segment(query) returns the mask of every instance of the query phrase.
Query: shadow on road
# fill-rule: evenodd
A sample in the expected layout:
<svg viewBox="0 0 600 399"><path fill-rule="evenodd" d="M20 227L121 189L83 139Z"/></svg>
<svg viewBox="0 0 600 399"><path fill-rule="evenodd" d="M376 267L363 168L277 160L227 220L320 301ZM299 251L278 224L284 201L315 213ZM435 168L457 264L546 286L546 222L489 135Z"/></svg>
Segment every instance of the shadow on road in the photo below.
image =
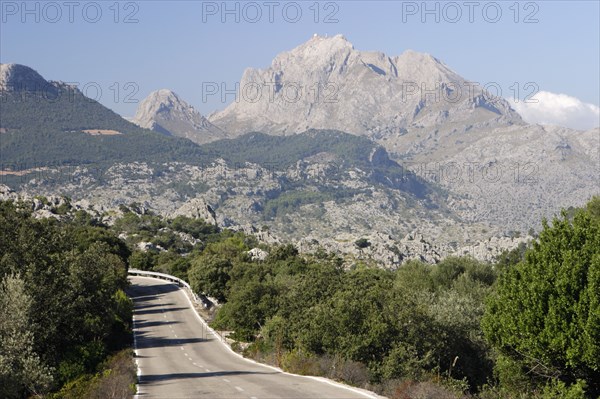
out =
<svg viewBox="0 0 600 399"><path fill-rule="evenodd" d="M164 308L161 308L144 310L138 311L136 308L135 313L136 316L147 314L156 314L165 312L174 312L183 310L187 310L190 308L186 307L168 307Z"/></svg>
<svg viewBox="0 0 600 399"><path fill-rule="evenodd" d="M164 306L171 306L175 304L171 302L168 303L162 303L148 304L142 305L144 304L139 304L133 307L137 310L139 309L143 309L154 308ZM137 301L137 298L136 300L137 302L141 302L142 301Z"/></svg>
<svg viewBox="0 0 600 399"><path fill-rule="evenodd" d="M156 337L150 337L146 336L142 333L138 332L137 335L137 346L139 349L150 348L164 347L177 346L182 346L188 344L204 342L208 341L207 339L197 338L178 338Z"/></svg>
<svg viewBox="0 0 600 399"><path fill-rule="evenodd" d="M126 292L134 301L149 301L157 298L162 295L179 290L179 287L176 285L165 281L164 284L149 286L143 286L132 283L127 287Z"/></svg>
<svg viewBox="0 0 600 399"><path fill-rule="evenodd" d="M147 383L158 382L177 379L189 379L193 378L216 377L221 377L240 375L269 375L280 374L280 372L265 372L245 371L241 370L239 371L223 371L215 372L193 373L180 373L166 374L148 375L144 375L140 376L140 383Z"/></svg>
<svg viewBox="0 0 600 399"><path fill-rule="evenodd" d="M148 321L145 320L141 321L136 321L136 329L142 329L146 328L155 327L166 325L170 325L179 324L182 322L178 321Z"/></svg>

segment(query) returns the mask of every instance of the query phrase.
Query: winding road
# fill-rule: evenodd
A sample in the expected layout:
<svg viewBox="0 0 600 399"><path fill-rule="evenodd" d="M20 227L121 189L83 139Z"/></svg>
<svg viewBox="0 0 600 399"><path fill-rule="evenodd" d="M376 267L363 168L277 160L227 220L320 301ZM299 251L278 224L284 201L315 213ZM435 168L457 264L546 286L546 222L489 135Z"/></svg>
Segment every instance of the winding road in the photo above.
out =
<svg viewBox="0 0 600 399"><path fill-rule="evenodd" d="M242 358L235 354L210 332L191 307L191 303L185 293L175 284L162 280L138 276L130 278L131 285L127 292L134 302L134 332L139 378L137 398L166 398L170 399L189 398L232 399L310 399L350 399L381 398L377 395L318 378L292 375Z"/></svg>

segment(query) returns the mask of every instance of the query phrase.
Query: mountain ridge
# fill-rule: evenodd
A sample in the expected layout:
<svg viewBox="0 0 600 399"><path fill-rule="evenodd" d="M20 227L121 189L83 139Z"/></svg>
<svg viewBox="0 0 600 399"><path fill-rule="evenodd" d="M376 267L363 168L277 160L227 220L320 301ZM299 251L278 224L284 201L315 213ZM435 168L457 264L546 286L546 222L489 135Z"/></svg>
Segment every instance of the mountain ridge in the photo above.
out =
<svg viewBox="0 0 600 399"><path fill-rule="evenodd" d="M156 161L169 160L175 157L183 161L192 162L202 156L201 150L193 142L175 137L171 138L140 127L128 121L98 102L85 96L78 88L59 81L47 81L32 68L17 64L1 64L2 82L0 93L0 150L3 165L22 168L32 168L50 165L73 165L122 161L140 161L151 157Z"/></svg>
<svg viewBox="0 0 600 399"><path fill-rule="evenodd" d="M198 144L221 138L225 135L223 131L209 122L207 118L202 115L190 105L179 97L176 93L168 89L160 89L149 94L139 105L133 121L141 127L150 129L166 135L186 138Z"/></svg>
<svg viewBox="0 0 600 399"><path fill-rule="evenodd" d="M506 123L523 123L520 117L503 98L495 98L478 86L463 78L435 57L408 50L397 56L391 57L381 52L358 51L342 34L327 38L316 36L291 50L278 54L267 69L246 68L240 81L240 99L210 117L211 122L233 135L251 131L262 131L273 134L286 134L303 131L309 128L339 130L375 138L400 135L417 125L434 128L448 122L469 123L496 120Z"/></svg>
<svg viewBox="0 0 600 399"><path fill-rule="evenodd" d="M76 101L50 101L37 92L38 103L25 100L37 94L19 92L19 84L2 91L0 129L3 162L13 163L46 160L43 178L11 174L25 191L59 190L75 197L95 195L101 203L116 205L132 200L153 205L160 212L173 212L196 202L208 203L220 215L220 225L227 227L268 223L277 235L291 240L305 238L336 247L366 235L379 236L383 257L396 238L417 232L452 247L513 230L526 231L565 207L584 203L598 191L599 129L582 132L562 128L527 125L501 100L493 102L482 92L454 103L419 98L420 91L400 102L410 86L396 77L406 72L434 83L449 94L452 82L462 79L433 57L409 51L393 58L377 52L357 52L345 38L337 37L330 39L315 38L301 50L278 55L269 69L246 71L247 82L274 82L270 87L284 96L287 80L304 73L299 82L328 82L320 79L335 77L334 83L348 90L357 90L358 96L342 96L337 103L326 104L307 101L284 105L274 102L241 109L233 110L250 121L244 128L250 133L231 132L218 124L229 140L213 140L200 146L171 132L153 133L123 120L113 112L73 90ZM187 124L199 114L173 92L159 92L150 115L182 116ZM74 165L76 178L62 186L46 177L61 172L56 163ZM344 133L339 129L311 130L316 115L334 126L358 126L357 131ZM109 136L90 136L89 129L111 129L124 134ZM59 82L48 83L60 93L73 89ZM102 177L89 172L94 164L102 164ZM279 126L272 125L268 118L281 111ZM389 120L393 129L376 127L380 120ZM4 81L19 82L13 70ZM251 130L254 124L265 127L263 132ZM272 66L293 74L276 72ZM42 83L34 74L30 81Z"/></svg>

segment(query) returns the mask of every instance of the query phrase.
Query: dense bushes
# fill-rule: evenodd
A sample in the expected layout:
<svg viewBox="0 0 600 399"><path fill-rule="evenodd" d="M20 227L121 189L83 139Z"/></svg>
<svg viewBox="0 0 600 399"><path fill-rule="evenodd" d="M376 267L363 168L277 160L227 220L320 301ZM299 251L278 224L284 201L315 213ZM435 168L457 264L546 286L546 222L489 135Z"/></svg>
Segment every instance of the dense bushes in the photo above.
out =
<svg viewBox="0 0 600 399"><path fill-rule="evenodd" d="M3 397L20 397L25 393L43 392L52 387L58 387L81 374L94 372L109 352L128 344L132 303L121 291L126 287L126 259L129 250L117 238L104 228L83 223L79 220L72 222L33 218L27 204L15 204L11 202L0 202L0 268L2 315L0 322L0 383Z"/></svg>
<svg viewBox="0 0 600 399"><path fill-rule="evenodd" d="M82 398L91 399L121 399L131 397L135 392L135 385L137 378L137 372L136 367L133 361L133 354L131 349L124 349L109 357L98 366L98 372L91 374L83 374L64 385L60 391L49 395L49 399L78 399Z"/></svg>
<svg viewBox="0 0 600 399"><path fill-rule="evenodd" d="M489 348L483 339L479 323L484 311L484 298L491 291L496 276L492 267L467 258L450 258L434 267L416 261L405 265L396 272L362 267L346 272L340 259L333 257L322 259L314 257L304 258L291 251L281 257L282 248L276 248L265 262L250 262L240 257L230 266L224 305L217 314L214 324L217 328L233 330L233 338L252 342L246 352L258 358L268 359L289 370L335 377L361 385L380 384L397 379L426 379L434 373L456 386L475 391L485 383L493 371Z"/></svg>
<svg viewBox="0 0 600 399"><path fill-rule="evenodd" d="M217 298L221 303L212 326L229 331L245 354L298 373L321 375L373 389L394 398L475 396L484 399L516 398L569 399L597 398L600 373L600 198L596 198L583 210L573 210L545 226L533 248L520 247L501 256L495 264L485 264L470 258L447 258L435 266L412 260L394 271L347 264L336 255L321 252L301 256L293 245L265 246L249 235L219 229L200 220L181 217L169 221L135 207L123 207L124 215L111 229L79 214L65 218L72 221L38 220L11 202L0 202L0 346L0 394L4 397L17 397L66 384L56 397L92 396L113 384L126 388L128 383L109 370L129 370L125 361L110 367L104 359L127 339L131 317L131 302L122 291L126 283L126 265L166 272L189 280L194 290ZM253 260L247 251L258 246L270 253L264 260ZM155 247L139 250L138 242L149 242ZM124 232L126 244L116 236Z"/></svg>
<svg viewBox="0 0 600 399"><path fill-rule="evenodd" d="M490 298L488 310L483 321L483 328L487 336L499 353L499 360L496 368L501 384L509 393L541 388L550 383L544 390L548 392L566 392L570 390L581 391L583 386L591 398L600 395L600 218L595 211L600 205L600 198L596 197L588 206L588 211L580 210L574 212L571 219L564 212L561 218L555 218L551 227L546 221L538 241L526 254L525 259L502 275L497 291Z"/></svg>
<svg viewBox="0 0 600 399"><path fill-rule="evenodd" d="M376 387L390 395L429 389L445 397L460 392L485 398L595 398L598 394L599 369L600 295L600 234L597 197L585 209L556 220L552 227L546 224L537 243L529 250L522 246L502 255L496 264L485 264L469 258L448 258L435 266L412 261L395 271L359 267L345 271L339 258L326 255L300 256L289 246L270 248L271 254L265 261L253 262L244 256L247 246L229 247L229 253L216 263L212 257L193 263L189 275L204 275L205 282L197 287L210 289L209 281L220 284L217 291L224 302L214 321L214 327L233 331L233 338L251 343L245 349L246 354L300 373L315 374L344 379L359 385ZM206 274L209 269L215 274L214 280ZM219 258L218 250L209 256Z"/></svg>

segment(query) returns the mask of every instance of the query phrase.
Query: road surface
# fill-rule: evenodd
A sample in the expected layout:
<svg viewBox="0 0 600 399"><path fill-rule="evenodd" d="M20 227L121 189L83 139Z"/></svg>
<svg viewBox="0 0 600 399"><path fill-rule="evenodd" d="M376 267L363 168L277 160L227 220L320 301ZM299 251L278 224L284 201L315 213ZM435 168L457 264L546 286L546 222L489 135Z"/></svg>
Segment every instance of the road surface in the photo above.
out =
<svg viewBox="0 0 600 399"><path fill-rule="evenodd" d="M188 398L227 399L273 399L277 398L294 399L354 399L377 398L374 394L370 395L316 379L286 374L269 367L254 363L235 355L210 333L191 307L186 294L173 283L151 278L130 276L131 286L128 291L134 302L134 332L139 372L138 398L167 398L171 399Z"/></svg>

